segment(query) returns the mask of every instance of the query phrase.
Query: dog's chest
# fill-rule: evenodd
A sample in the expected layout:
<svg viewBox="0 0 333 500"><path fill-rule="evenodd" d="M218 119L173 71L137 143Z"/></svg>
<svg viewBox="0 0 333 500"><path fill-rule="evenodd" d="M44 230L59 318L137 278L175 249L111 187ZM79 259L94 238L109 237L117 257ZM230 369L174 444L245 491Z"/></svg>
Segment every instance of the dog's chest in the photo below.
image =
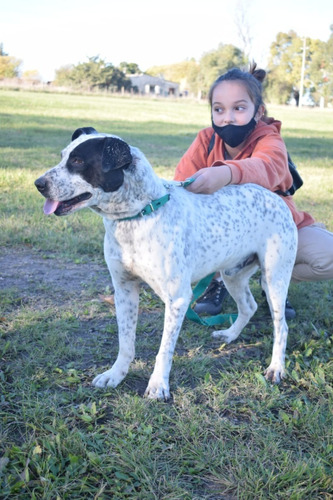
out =
<svg viewBox="0 0 333 500"><path fill-rule="evenodd" d="M149 217L144 221L132 222L115 225L105 220L105 258L108 260L118 261L126 271L133 275L146 279L154 273L159 273L161 269L165 266L165 262L169 260L173 252L173 247L175 239L172 233L173 227L162 225L155 222L154 217Z"/></svg>

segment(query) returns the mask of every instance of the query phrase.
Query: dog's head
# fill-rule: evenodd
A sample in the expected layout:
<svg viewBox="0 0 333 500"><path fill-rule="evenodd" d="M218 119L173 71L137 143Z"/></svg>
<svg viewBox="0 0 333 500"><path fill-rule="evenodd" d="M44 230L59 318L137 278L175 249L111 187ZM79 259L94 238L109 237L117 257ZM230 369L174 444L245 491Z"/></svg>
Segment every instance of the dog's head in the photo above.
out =
<svg viewBox="0 0 333 500"><path fill-rule="evenodd" d="M61 162L35 181L35 185L42 195L47 199L44 206L44 214L66 215L84 207L93 205L97 196L102 192L107 193L117 191L124 182L124 170L130 166L133 160L130 148L127 143L115 136L100 134L92 127L77 129L72 136L72 142L63 150Z"/></svg>

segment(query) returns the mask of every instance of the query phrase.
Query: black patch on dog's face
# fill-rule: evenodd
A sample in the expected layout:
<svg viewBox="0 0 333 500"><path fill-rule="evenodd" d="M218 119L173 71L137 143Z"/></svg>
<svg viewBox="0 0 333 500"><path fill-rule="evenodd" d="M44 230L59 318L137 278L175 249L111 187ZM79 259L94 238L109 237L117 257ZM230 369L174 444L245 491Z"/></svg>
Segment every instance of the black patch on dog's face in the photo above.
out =
<svg viewBox="0 0 333 500"><path fill-rule="evenodd" d="M132 157L129 146L122 140L115 138L105 137L107 138L96 138L85 141L76 147L70 154L66 164L69 172L78 174L88 183L94 187L102 188L106 192L116 191L122 185L124 177L124 169L128 167L132 161Z"/></svg>

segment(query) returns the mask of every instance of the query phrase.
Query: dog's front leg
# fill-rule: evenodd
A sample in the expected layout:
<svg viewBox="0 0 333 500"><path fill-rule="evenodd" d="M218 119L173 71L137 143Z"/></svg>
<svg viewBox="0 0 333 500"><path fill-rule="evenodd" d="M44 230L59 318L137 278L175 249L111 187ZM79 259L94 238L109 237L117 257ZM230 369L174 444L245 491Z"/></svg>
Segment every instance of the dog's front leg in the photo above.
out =
<svg viewBox="0 0 333 500"><path fill-rule="evenodd" d="M190 299L186 299L183 297L165 304L165 313L163 334L159 351L156 357L156 361L154 369L145 392L145 396L152 399L162 399L166 400L170 398L169 383L169 378L175 346L178 338L179 333Z"/></svg>
<svg viewBox="0 0 333 500"><path fill-rule="evenodd" d="M97 387L103 388L107 386L112 387L116 387L127 375L130 364L134 358L135 354L135 337L138 313L139 295L139 287L136 281L130 281L118 286L114 281L115 291L115 302L117 318L119 343L119 350L117 358L111 369L108 370L95 377L92 383Z"/></svg>

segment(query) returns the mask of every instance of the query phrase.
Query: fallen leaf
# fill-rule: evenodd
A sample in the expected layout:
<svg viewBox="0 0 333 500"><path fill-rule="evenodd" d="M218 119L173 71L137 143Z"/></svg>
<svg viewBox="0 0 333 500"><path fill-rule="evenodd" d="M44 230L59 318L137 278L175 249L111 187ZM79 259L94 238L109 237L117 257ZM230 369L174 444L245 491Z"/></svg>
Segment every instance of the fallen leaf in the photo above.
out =
<svg viewBox="0 0 333 500"><path fill-rule="evenodd" d="M114 295L101 295L100 293L99 298L102 302L108 303L110 305L114 305L115 303L114 299Z"/></svg>
<svg viewBox="0 0 333 500"><path fill-rule="evenodd" d="M33 450L33 455L37 454L38 455L42 453L42 449L40 445L37 445Z"/></svg>

